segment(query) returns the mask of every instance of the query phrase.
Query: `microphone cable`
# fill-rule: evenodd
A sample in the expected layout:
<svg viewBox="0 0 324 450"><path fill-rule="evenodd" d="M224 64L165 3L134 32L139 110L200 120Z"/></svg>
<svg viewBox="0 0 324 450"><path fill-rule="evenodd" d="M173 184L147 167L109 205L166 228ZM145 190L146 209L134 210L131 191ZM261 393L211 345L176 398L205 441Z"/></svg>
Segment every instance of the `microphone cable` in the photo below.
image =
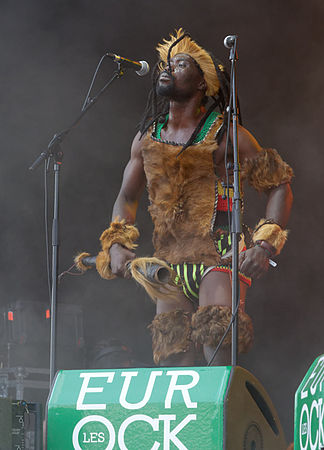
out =
<svg viewBox="0 0 324 450"><path fill-rule="evenodd" d="M84 110L89 102L90 98L90 94L94 84L96 78L99 70L102 64L104 59L109 55L107 53L103 55L98 63L92 78L91 81L90 86L87 92L81 111L85 111Z"/></svg>
<svg viewBox="0 0 324 450"><path fill-rule="evenodd" d="M49 245L49 235L48 212L48 169L50 161L50 157L44 160L44 219L45 235L46 257L47 280L48 288L49 300L51 303L51 295L52 285L50 276L51 270L50 258Z"/></svg>

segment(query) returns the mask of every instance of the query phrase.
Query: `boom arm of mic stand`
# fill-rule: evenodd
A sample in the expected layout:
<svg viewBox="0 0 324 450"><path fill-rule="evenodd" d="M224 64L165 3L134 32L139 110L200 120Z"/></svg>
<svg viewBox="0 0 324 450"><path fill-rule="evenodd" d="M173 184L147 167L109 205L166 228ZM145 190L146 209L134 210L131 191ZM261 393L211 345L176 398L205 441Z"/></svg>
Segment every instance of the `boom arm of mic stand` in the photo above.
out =
<svg viewBox="0 0 324 450"><path fill-rule="evenodd" d="M119 63L118 70L114 72L113 76L95 96L89 100L79 115L71 125L71 126L59 133L54 135L52 139L49 143L46 151L40 153L40 154L35 160L29 168L29 170L35 170L43 161L49 157L54 153L53 149L54 149L56 145L62 143L65 138L74 127L79 123L82 118L91 107L97 102L99 98L106 90L109 86L116 78L120 78L124 73L124 72Z"/></svg>
<svg viewBox="0 0 324 450"><path fill-rule="evenodd" d="M119 65L119 70L114 72L113 76L99 92L95 97L90 100L70 127L58 134L56 133L48 145L47 151L41 153L32 164L29 169L32 170L36 169L41 163L43 161L52 156L54 157L54 204L53 213L52 236L52 280L51 303L51 320L50 343L50 389L53 383L56 369L56 315L57 297L58 275L58 260L59 238L59 178L60 168L62 161L63 154L60 148L60 144L68 134L79 122L86 113L96 102L108 87L116 78L120 78L123 74L123 71Z"/></svg>

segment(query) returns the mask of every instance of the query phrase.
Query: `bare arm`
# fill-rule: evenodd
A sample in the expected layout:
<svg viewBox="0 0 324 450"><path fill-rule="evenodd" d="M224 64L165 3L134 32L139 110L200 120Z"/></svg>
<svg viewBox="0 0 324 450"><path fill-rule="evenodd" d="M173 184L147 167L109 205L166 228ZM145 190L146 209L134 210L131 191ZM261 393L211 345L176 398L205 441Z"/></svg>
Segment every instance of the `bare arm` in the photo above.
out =
<svg viewBox="0 0 324 450"><path fill-rule="evenodd" d="M141 151L141 141L139 140L140 134L138 133L134 138L131 149L131 157L124 171L122 185L113 208L112 219L125 219L127 223L134 224L139 200L142 194L145 185L146 179L144 171L143 161ZM113 274L123 277L125 276L125 270L127 261L135 258L135 253L125 248L116 242L110 249L110 265Z"/></svg>
<svg viewBox="0 0 324 450"><path fill-rule="evenodd" d="M125 168L121 188L116 200L113 208L112 219L114 220L118 215L120 219L125 219L127 223L133 224L135 222L138 203L143 191L146 182L141 151L141 141L139 140L140 134L138 133L134 138L131 149L131 157Z"/></svg>
<svg viewBox="0 0 324 450"><path fill-rule="evenodd" d="M268 200L266 210L266 218L273 219L277 223L284 229L287 225L291 210L293 200L293 196L290 184L286 183L271 190L268 195Z"/></svg>

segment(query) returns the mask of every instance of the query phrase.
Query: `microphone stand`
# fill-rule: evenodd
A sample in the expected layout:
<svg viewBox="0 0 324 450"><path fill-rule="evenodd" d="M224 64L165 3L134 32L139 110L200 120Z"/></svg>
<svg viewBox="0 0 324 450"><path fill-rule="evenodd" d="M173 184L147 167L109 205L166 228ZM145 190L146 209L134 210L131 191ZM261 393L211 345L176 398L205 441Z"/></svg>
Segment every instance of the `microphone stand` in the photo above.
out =
<svg viewBox="0 0 324 450"><path fill-rule="evenodd" d="M232 366L236 366L238 357L238 310L240 299L240 288L238 272L239 252L239 241L242 230L241 221L241 206L240 177L239 155L238 142L237 122L238 118L237 103L236 65L237 57L237 37L236 35L233 44L230 50L229 60L231 61L231 75L230 82L231 96L230 94L231 101L229 105L229 117L228 124L230 124L232 116L233 128L233 204L231 230L232 254L232 315L234 316L232 326ZM231 132L228 126L227 133Z"/></svg>
<svg viewBox="0 0 324 450"><path fill-rule="evenodd" d="M29 168L29 170L34 170L43 162L53 158L54 162L54 200L52 230L52 269L51 278L52 282L51 295L51 316L50 339L50 389L52 386L55 374L56 362L56 317L57 297L58 275L59 230L59 176L63 158L63 154L60 145L72 129L79 123L81 119L93 105L97 102L99 98L115 79L121 78L124 74L122 63L118 63L118 69L114 72L112 77L96 95L92 98L88 97L79 115L70 127L55 135L49 143L46 151L42 152L36 159Z"/></svg>

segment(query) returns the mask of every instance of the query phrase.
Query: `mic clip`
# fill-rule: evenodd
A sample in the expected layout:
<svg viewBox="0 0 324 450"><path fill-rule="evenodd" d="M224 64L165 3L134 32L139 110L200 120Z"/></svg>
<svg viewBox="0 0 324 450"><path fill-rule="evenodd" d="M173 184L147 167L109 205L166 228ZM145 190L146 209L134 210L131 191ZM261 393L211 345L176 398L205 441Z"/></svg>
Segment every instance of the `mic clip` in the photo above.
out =
<svg viewBox="0 0 324 450"><path fill-rule="evenodd" d="M223 191L222 198L224 201L227 197L226 193L228 189L234 188L232 184L228 184L224 182L221 182L221 184L223 188ZM227 163L230 164L232 163Z"/></svg>

